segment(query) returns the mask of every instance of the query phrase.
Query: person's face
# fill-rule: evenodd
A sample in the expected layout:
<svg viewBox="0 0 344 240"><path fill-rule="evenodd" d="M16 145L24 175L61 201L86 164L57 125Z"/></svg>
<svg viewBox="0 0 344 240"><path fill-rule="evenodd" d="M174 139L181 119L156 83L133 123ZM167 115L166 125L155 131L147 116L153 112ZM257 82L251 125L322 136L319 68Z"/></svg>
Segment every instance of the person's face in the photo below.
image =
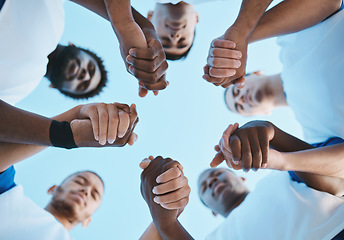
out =
<svg viewBox="0 0 344 240"><path fill-rule="evenodd" d="M248 191L244 183L243 179L231 172L230 170L222 168L215 168L206 170L201 174L198 181L198 185L199 195L204 204L211 209L214 213L219 214L225 217L229 214L233 207L242 196Z"/></svg>
<svg viewBox="0 0 344 240"><path fill-rule="evenodd" d="M52 202L55 207L59 210L61 214L65 214L67 218L73 221L81 222L85 222L85 220L90 219L91 215L97 210L101 203L104 191L104 187L102 182L98 176L93 173L89 172L79 172L69 177L59 186L54 190Z"/></svg>
<svg viewBox="0 0 344 240"><path fill-rule="evenodd" d="M232 85L227 88L225 95L225 100L226 104L231 111L238 113L244 116L262 115L267 114L273 109L273 94L271 89L266 82L265 76L260 76L256 74L251 74L245 78L245 85L243 89L238 89Z"/></svg>
<svg viewBox="0 0 344 240"><path fill-rule="evenodd" d="M101 78L101 73L98 65L95 59L84 51L80 50L74 59L70 59L66 67L65 72L65 80L62 84L61 89L67 92L77 94L84 94L89 92L95 89L99 85Z"/></svg>
<svg viewBox="0 0 344 240"><path fill-rule="evenodd" d="M66 46L59 55L54 61L52 73L50 79L52 86L60 89L66 92L71 93L76 95L80 95L85 94L95 89L99 84L101 80L101 72L99 67L95 59L90 55L84 51L74 46Z"/></svg>
<svg viewBox="0 0 344 240"><path fill-rule="evenodd" d="M193 6L189 4L182 2L177 3L179 4L156 4L154 12L149 12L148 17L154 26L162 44L165 52L169 54L176 55L181 55L187 51L191 46L194 39L194 34L196 25L198 21L198 14L194 10Z"/></svg>

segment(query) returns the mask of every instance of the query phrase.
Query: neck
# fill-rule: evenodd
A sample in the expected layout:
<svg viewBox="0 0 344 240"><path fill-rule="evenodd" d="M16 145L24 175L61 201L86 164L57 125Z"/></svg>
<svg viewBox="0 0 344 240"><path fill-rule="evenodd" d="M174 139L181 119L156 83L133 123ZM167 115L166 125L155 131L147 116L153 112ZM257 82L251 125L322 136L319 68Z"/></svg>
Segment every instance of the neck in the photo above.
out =
<svg viewBox="0 0 344 240"><path fill-rule="evenodd" d="M45 208L46 212L47 211L55 217L65 228L69 231L78 224L74 222L69 220L54 207L50 201L49 203Z"/></svg>
<svg viewBox="0 0 344 240"><path fill-rule="evenodd" d="M225 213L221 214L222 216L226 218L232 211L242 203L250 192L248 191L250 190L247 190L236 199L235 198L234 204L232 204L230 209L228 209Z"/></svg>
<svg viewBox="0 0 344 240"><path fill-rule="evenodd" d="M272 75L267 77L267 86L271 89L273 96L272 95L273 101L273 107L275 108L277 107L288 106L284 92L283 86L280 73L275 75Z"/></svg>
<svg viewBox="0 0 344 240"><path fill-rule="evenodd" d="M55 50L48 55L48 60L47 71L45 75L45 77L49 78L49 77L53 63L56 58L56 57L62 50L65 46L63 46L59 44L58 45Z"/></svg>

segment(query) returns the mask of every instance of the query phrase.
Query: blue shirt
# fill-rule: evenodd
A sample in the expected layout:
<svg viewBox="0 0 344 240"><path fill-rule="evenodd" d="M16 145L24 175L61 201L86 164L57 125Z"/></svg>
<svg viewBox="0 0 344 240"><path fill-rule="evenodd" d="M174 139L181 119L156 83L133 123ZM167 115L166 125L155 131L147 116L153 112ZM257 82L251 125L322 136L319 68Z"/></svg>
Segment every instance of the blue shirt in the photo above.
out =
<svg viewBox="0 0 344 240"><path fill-rule="evenodd" d="M12 166L8 168L8 169L1 173L0 174L0 194L1 194L9 190L15 186L17 185L14 182L15 170L13 166L12 164Z"/></svg>

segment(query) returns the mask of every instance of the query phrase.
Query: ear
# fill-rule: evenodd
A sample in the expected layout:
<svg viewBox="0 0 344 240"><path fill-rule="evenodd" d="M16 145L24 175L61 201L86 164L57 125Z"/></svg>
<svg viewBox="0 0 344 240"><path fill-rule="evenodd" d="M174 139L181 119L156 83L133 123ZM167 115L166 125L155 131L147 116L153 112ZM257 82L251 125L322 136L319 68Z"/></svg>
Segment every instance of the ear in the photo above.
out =
<svg viewBox="0 0 344 240"><path fill-rule="evenodd" d="M147 19L151 21L152 17L154 13L155 12L150 10L147 15Z"/></svg>
<svg viewBox="0 0 344 240"><path fill-rule="evenodd" d="M253 74L255 74L259 76L262 76L263 74L261 70L258 71L253 72Z"/></svg>
<svg viewBox="0 0 344 240"><path fill-rule="evenodd" d="M72 43L70 42L69 41L68 46L74 46L74 47L76 46Z"/></svg>
<svg viewBox="0 0 344 240"><path fill-rule="evenodd" d="M56 87L52 84L50 84L49 87L52 88L56 89Z"/></svg>
<svg viewBox="0 0 344 240"><path fill-rule="evenodd" d="M196 17L196 23L200 22L199 21L199 15L196 11L195 13Z"/></svg>
<svg viewBox="0 0 344 240"><path fill-rule="evenodd" d="M89 218L85 219L82 223L82 227L85 228L86 228L91 221L92 220L90 216Z"/></svg>
<svg viewBox="0 0 344 240"><path fill-rule="evenodd" d="M55 185L54 185L48 189L48 193L49 195L53 194L57 186Z"/></svg>
<svg viewBox="0 0 344 240"><path fill-rule="evenodd" d="M216 214L213 210L212 213L216 218L217 214L217 212Z"/></svg>

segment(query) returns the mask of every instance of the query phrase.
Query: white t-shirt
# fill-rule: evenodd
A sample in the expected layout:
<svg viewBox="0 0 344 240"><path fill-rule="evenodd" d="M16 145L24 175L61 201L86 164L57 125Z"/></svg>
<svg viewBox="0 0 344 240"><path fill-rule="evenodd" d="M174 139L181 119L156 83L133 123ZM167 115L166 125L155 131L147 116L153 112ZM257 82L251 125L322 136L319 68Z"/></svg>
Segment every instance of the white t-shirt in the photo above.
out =
<svg viewBox="0 0 344 240"><path fill-rule="evenodd" d="M64 26L64 15L63 4L64 0L36 0L32 1L12 0L6 0L0 12L0 31L1 35L0 40L0 99L5 101L13 105L24 98L35 89L45 74L48 61L47 57L56 47L62 35Z"/></svg>
<svg viewBox="0 0 344 240"><path fill-rule="evenodd" d="M318 191L308 187L303 183L298 183L291 180L287 172L273 172L259 182L254 190L246 198L243 203L231 212L225 221L214 231L206 238L209 240L218 239L249 240L253 239L276 240L300 240L331 239L344 229L344 199L332 195L327 193Z"/></svg>
<svg viewBox="0 0 344 240"><path fill-rule="evenodd" d="M183 2L185 2L189 4L196 5L194 4L199 4L207 2L222 1L226 1L224 0L183 0ZM180 0L153 0L157 3L163 3L161 4L169 3L176 4L182 1Z"/></svg>
<svg viewBox="0 0 344 240"><path fill-rule="evenodd" d="M297 33L284 36L279 38L278 42L281 47L280 57L283 64L283 70L281 75L283 82L288 104L293 109L296 118L302 126L305 140L311 143L322 142L331 137L337 136L344 139L344 59L344 11L342 10L326 20L315 26Z"/></svg>
<svg viewBox="0 0 344 240"><path fill-rule="evenodd" d="M0 195L0 240L71 240L73 239L63 225L56 220L53 215L36 205L32 200L25 196L21 184L7 191Z"/></svg>

